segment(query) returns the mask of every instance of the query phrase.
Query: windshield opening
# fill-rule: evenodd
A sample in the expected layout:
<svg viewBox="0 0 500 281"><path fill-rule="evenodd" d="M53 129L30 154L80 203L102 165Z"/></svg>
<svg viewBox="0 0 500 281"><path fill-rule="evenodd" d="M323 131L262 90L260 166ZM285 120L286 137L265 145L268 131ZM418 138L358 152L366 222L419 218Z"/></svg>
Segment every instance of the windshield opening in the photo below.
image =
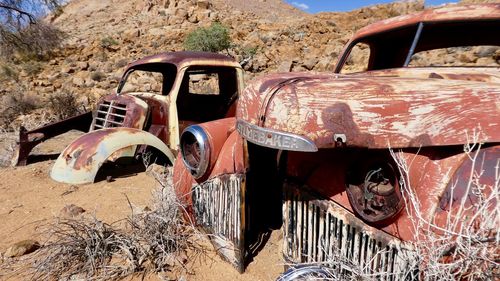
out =
<svg viewBox="0 0 500 281"><path fill-rule="evenodd" d="M144 92L153 93L161 95L168 95L170 92L175 81L177 70L175 65L167 63L153 63L149 64L137 65L127 71L120 82L118 88L117 93L130 92Z"/></svg>
<svg viewBox="0 0 500 281"><path fill-rule="evenodd" d="M500 30L500 22L491 20L482 20L478 21L450 22L427 22L423 27L420 36L415 43L414 54L437 49L445 49L449 48L467 46L472 48L480 46L500 46L500 36L498 36L498 30ZM335 72L339 72L346 66L347 56L351 51L353 47L359 43L363 43L369 46L370 50L370 55L367 70L375 70L404 67L407 58L418 30L418 25L411 25L381 33L373 34L356 40L350 43L349 47L345 53L341 58L339 66ZM474 59L475 62L482 62L482 60ZM432 61L427 65L434 65ZM476 64L474 66L484 66Z"/></svg>

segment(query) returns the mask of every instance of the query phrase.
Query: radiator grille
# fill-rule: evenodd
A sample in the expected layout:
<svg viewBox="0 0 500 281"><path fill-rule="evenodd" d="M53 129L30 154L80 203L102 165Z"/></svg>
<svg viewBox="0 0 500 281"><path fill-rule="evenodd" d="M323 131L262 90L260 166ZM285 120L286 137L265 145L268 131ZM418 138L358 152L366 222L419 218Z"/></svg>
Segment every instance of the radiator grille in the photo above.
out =
<svg viewBox="0 0 500 281"><path fill-rule="evenodd" d="M241 270L243 267L243 258L242 254L244 226L243 223L244 207L242 203L244 199L243 192L243 185L244 175L232 174L230 175L225 175L212 179L194 187L192 197L195 217L197 225L202 227L208 233L218 252L226 259Z"/></svg>
<svg viewBox="0 0 500 281"><path fill-rule="evenodd" d="M328 264L333 263L344 272L348 271L355 274L367 274L378 279L389 280L407 280L416 279L416 272L411 264L414 259L411 251L403 246L401 242L394 237L365 225L357 218L331 200L322 200L289 185L285 185L284 196L284 254L289 261L295 263L321 263Z"/></svg>
<svg viewBox="0 0 500 281"><path fill-rule="evenodd" d="M127 106L124 104L118 103L114 101L104 101L99 104L96 114L94 118L93 126L93 130L105 128L118 127L122 127L126 116Z"/></svg>

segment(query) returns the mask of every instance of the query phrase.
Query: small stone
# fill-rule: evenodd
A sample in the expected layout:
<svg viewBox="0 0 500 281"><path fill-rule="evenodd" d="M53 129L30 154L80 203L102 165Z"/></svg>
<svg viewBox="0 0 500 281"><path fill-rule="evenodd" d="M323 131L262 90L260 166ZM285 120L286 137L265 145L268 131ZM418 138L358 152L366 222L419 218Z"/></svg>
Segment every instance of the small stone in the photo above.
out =
<svg viewBox="0 0 500 281"><path fill-rule="evenodd" d="M65 207L61 209L60 214L61 217L66 217L71 218L76 217L80 215L85 212L85 209L82 208L73 204L69 204L71 205L66 205Z"/></svg>
<svg viewBox="0 0 500 281"><path fill-rule="evenodd" d="M75 77L72 79L72 83L77 86L80 87L84 85L85 84L85 80L83 78L77 77Z"/></svg>
<svg viewBox="0 0 500 281"><path fill-rule="evenodd" d="M290 72L292 69L293 65L293 61L291 60L284 60L278 67L278 72Z"/></svg>
<svg viewBox="0 0 500 281"><path fill-rule="evenodd" d="M75 69L73 67L66 65L61 68L61 72L71 74L69 73L74 73L75 71Z"/></svg>
<svg viewBox="0 0 500 281"><path fill-rule="evenodd" d="M7 257L19 257L33 252L39 249L40 248L40 244L36 241L29 239L28 240L24 240L16 243L7 249L7 250L4 255Z"/></svg>
<svg viewBox="0 0 500 281"><path fill-rule="evenodd" d="M207 0L198 0L197 2L197 6L202 9L208 9L210 6L210 2Z"/></svg>
<svg viewBox="0 0 500 281"><path fill-rule="evenodd" d="M301 65L304 67L308 70L312 70L316 65L319 61L319 59L317 58L311 58L306 60L305 60L303 64Z"/></svg>
<svg viewBox="0 0 500 281"><path fill-rule="evenodd" d="M89 66L89 63L87 62L81 61L83 62L78 62L76 63L76 67L80 69L81 70L88 70Z"/></svg>

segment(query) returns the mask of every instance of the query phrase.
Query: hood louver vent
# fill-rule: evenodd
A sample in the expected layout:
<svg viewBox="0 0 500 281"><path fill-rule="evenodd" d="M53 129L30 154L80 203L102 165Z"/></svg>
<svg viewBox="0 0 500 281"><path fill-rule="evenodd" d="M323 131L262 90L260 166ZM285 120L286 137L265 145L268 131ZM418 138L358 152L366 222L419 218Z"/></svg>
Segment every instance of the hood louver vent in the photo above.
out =
<svg viewBox="0 0 500 281"><path fill-rule="evenodd" d="M114 101L104 101L100 104L99 104L93 124L92 129L93 130L116 127L122 127L126 116L127 108L125 104L118 103Z"/></svg>

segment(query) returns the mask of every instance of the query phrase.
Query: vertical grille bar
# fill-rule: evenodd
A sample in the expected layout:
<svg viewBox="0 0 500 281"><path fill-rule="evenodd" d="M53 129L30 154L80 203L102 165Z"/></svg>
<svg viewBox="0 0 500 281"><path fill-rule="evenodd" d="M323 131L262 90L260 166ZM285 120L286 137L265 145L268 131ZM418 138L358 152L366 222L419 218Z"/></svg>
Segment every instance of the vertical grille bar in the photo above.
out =
<svg viewBox="0 0 500 281"><path fill-rule="evenodd" d="M210 238L220 255L237 267L241 267L243 260L243 252L241 248L242 235L243 231L241 221L243 213L241 206L243 198L242 193L242 183L244 175L234 174L222 176L203 183L204 184L193 187L192 193L194 213L197 225L210 234Z"/></svg>
<svg viewBox="0 0 500 281"><path fill-rule="evenodd" d="M345 274L354 274L358 271L373 276L380 276L376 279L399 280L409 280L405 274L410 271L409 265L414 258L410 249L396 238L368 226L349 212L332 201L320 199L293 185L286 183L284 190L284 202L283 206L284 224L284 252L288 261L296 263L310 263L331 262L333 257L346 261L346 268L342 267L341 272Z"/></svg>

